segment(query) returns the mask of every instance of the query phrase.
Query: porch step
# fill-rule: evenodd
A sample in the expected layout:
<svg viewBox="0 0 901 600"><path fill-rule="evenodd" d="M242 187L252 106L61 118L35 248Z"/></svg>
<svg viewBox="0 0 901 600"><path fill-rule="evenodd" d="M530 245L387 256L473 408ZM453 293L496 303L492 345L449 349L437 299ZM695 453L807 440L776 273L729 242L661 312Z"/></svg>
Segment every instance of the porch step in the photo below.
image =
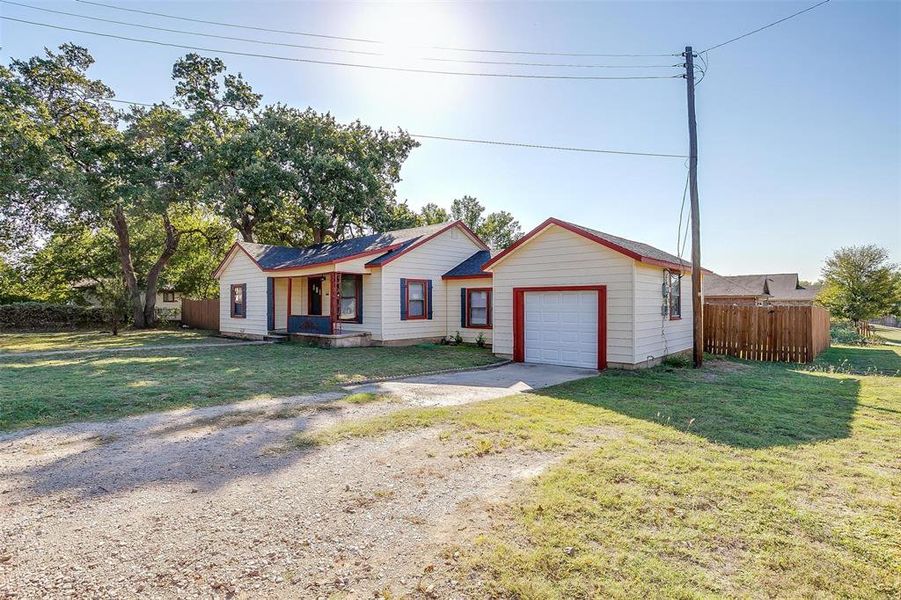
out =
<svg viewBox="0 0 901 600"><path fill-rule="evenodd" d="M268 335L264 336L264 340L278 343L285 342L289 342L289 335L285 334L271 332L270 331Z"/></svg>

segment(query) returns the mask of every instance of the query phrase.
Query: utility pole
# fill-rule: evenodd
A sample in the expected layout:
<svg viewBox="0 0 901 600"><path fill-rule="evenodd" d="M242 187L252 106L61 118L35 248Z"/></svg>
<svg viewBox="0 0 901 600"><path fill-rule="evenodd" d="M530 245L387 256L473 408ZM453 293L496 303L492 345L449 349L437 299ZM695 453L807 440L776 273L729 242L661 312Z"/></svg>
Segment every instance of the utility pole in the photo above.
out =
<svg viewBox="0 0 901 600"><path fill-rule="evenodd" d="M701 368L703 361L703 312L701 282L700 229L697 177L697 140L695 102L694 54L691 46L686 46L684 55L686 72L689 137L689 180L691 216L692 248L691 254L692 264L692 271L691 275L692 285L693 334L693 363L695 368Z"/></svg>

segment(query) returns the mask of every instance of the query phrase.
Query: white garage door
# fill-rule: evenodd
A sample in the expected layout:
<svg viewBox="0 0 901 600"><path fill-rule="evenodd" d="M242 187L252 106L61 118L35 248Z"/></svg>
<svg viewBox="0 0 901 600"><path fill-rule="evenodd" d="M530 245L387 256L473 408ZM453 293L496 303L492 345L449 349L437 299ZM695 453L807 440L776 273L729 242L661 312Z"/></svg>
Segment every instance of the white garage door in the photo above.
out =
<svg viewBox="0 0 901 600"><path fill-rule="evenodd" d="M585 367L594 369L598 368L598 292L591 291L557 291L525 292L524 297L524 358L526 362Z"/></svg>

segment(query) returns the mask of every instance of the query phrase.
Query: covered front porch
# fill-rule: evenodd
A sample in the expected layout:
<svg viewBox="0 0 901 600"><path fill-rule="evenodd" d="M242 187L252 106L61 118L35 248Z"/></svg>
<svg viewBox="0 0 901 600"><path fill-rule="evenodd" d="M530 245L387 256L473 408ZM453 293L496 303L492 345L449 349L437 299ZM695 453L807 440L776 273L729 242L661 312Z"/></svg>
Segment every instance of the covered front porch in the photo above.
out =
<svg viewBox="0 0 901 600"><path fill-rule="evenodd" d="M328 336L336 336L360 330L360 326L363 322L363 273L327 272L296 276L271 277L267 279L268 304L267 309L269 331L276 334L304 334Z"/></svg>

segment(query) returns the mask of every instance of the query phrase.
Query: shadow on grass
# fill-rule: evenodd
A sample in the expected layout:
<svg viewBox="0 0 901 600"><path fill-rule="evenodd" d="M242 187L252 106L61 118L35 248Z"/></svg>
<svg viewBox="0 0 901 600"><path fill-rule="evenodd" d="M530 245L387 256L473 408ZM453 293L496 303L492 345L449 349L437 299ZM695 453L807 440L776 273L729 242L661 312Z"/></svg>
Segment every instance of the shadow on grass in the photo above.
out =
<svg viewBox="0 0 901 600"><path fill-rule="evenodd" d="M833 346L822 353L813 364L813 369L832 369L838 372L848 372L866 374L874 374L895 375L901 372L901 347L875 347Z"/></svg>
<svg viewBox="0 0 901 600"><path fill-rule="evenodd" d="M701 371L656 369L642 372L608 372L598 377L542 390L541 395L602 407L626 416L656 423L701 436L711 441L741 448L762 448L802 444L848 437L860 386L859 381L851 377L837 377L799 371L784 365L762 364L750 365L718 359Z"/></svg>

